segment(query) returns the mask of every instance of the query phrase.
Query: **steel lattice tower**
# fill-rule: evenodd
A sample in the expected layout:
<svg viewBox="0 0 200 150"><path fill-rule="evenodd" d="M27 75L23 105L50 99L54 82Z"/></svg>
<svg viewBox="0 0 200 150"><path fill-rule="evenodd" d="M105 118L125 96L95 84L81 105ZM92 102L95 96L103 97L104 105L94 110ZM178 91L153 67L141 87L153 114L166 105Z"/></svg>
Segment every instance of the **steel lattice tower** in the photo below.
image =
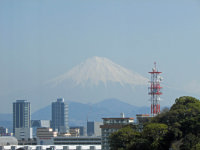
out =
<svg viewBox="0 0 200 150"><path fill-rule="evenodd" d="M148 72L151 74L151 78L149 90L149 95L151 95L151 115L154 116L155 116L155 115L160 113L160 95L162 95L161 89L163 88L160 85L161 80L162 82L162 78L158 75L162 73L161 71L160 73L156 67L156 62L154 62L154 69L153 67L152 72Z"/></svg>

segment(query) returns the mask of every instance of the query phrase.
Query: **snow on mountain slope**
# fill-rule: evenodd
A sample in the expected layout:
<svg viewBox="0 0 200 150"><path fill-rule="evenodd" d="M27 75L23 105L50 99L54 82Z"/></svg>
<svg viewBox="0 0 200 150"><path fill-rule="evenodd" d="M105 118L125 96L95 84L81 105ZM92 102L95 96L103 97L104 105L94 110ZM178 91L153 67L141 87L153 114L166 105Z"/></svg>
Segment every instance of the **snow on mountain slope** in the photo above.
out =
<svg viewBox="0 0 200 150"><path fill-rule="evenodd" d="M122 86L126 84L137 86L135 85L147 85L148 81L148 79L144 77L137 73L135 73L117 64L106 58L102 57L95 57L97 56L90 58L80 64L76 66L66 73L62 75L57 77L54 79L50 81L55 86L59 85L65 81L70 80L77 86L82 85L80 86L92 85L98 86L101 82L106 86L109 82L120 83L121 87Z"/></svg>

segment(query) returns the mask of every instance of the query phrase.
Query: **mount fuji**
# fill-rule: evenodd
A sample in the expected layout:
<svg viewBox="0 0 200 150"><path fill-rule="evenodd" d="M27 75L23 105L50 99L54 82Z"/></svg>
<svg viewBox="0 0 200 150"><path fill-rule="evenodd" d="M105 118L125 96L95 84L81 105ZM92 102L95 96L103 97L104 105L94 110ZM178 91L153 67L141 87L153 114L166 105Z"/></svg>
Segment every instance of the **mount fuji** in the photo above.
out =
<svg viewBox="0 0 200 150"><path fill-rule="evenodd" d="M66 73L51 80L50 82L54 87L64 83L67 82L71 82L75 85L72 86L80 86L84 87L91 86L97 86L101 84L102 83L106 88L109 83L109 82L114 83L118 83L122 86L127 85L135 86L142 85L147 85L148 81L148 79L144 77L139 74L125 68L117 64L106 58L102 57L95 57L97 56L90 58L80 64L76 66Z"/></svg>
<svg viewBox="0 0 200 150"><path fill-rule="evenodd" d="M148 79L138 73L134 72L119 65L106 58L102 57L96 57L96 56L86 60L73 68L67 72L48 81L45 88L47 92L43 92L50 97L54 97L56 100L56 97L63 97L67 100L76 102L89 103L95 103L105 99L112 98L116 98L128 103L141 106L145 104L148 100L147 89Z"/></svg>

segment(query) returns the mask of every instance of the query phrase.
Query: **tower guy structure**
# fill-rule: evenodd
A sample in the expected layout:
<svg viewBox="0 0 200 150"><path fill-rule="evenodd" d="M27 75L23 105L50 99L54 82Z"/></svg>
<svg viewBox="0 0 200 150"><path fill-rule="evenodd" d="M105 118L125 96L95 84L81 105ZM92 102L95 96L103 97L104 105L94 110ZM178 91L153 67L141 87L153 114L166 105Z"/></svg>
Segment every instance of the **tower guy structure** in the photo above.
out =
<svg viewBox="0 0 200 150"><path fill-rule="evenodd" d="M155 116L155 115L160 113L160 95L162 95L161 89L163 88L160 85L161 80L162 82L162 78L163 77L159 76L162 72L159 72L156 66L156 62L154 62L154 69L153 67L152 72L148 72L151 74L151 78L149 90L149 93L148 93L151 97L150 102L151 100L151 115L154 116Z"/></svg>

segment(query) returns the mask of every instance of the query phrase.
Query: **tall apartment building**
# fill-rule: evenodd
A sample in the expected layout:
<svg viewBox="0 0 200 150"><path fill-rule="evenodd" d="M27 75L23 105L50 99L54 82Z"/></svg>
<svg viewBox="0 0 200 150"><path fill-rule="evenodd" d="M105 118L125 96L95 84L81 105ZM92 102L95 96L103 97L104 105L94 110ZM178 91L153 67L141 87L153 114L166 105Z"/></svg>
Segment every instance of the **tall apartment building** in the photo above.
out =
<svg viewBox="0 0 200 150"><path fill-rule="evenodd" d="M99 126L101 127L102 135L102 140L101 142L102 146L102 150L108 150L110 149L109 144L109 137L112 133L117 131L126 125L131 124L135 123L134 122L134 118L125 118L124 115L120 118L102 118L103 120L103 125Z"/></svg>
<svg viewBox="0 0 200 150"><path fill-rule="evenodd" d="M57 131L61 133L65 133L68 132L69 127L68 126L68 106L65 102L64 104L64 99L62 98L58 98L57 101L52 103L52 127L54 131Z"/></svg>
<svg viewBox="0 0 200 150"><path fill-rule="evenodd" d="M18 128L30 128L31 124L30 123L30 102L28 102L25 100L17 100L17 101L13 103L13 132L15 135L15 129Z"/></svg>

